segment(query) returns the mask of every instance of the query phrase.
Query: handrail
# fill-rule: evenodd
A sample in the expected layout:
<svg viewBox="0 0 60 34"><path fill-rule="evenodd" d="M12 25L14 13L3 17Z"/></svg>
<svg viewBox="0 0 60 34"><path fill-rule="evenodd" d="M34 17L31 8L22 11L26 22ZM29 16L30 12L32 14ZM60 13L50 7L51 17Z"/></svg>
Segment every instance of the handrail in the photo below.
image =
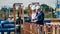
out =
<svg viewBox="0 0 60 34"><path fill-rule="evenodd" d="M43 25L36 24L32 23L28 23L26 21L23 25L23 30L22 28L23 31L21 32L25 31L24 32L23 34L28 34L26 33L35 34L41 34L39 33L45 34L43 33L48 34L50 34L48 33L53 34L60 34L59 31L60 33L59 29L60 31L60 23L47 23ZM42 31L40 30L41 28L42 26Z"/></svg>

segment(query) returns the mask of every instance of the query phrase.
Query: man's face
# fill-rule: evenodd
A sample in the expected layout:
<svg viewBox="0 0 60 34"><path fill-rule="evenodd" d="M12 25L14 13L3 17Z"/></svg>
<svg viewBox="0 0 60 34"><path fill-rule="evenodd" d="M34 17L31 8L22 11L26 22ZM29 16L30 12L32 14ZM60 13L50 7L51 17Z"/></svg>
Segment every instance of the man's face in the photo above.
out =
<svg viewBox="0 0 60 34"><path fill-rule="evenodd" d="M37 9L37 12L40 12L40 9Z"/></svg>
<svg viewBox="0 0 60 34"><path fill-rule="evenodd" d="M32 10L32 12L36 12L36 10Z"/></svg>

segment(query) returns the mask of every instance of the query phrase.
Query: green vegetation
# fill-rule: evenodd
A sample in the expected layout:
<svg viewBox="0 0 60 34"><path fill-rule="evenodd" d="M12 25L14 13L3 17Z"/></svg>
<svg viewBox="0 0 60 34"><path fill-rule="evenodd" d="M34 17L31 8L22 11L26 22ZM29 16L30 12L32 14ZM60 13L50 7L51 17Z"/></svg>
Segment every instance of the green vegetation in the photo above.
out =
<svg viewBox="0 0 60 34"><path fill-rule="evenodd" d="M26 10L24 10L24 14L27 14L29 12Z"/></svg>
<svg viewBox="0 0 60 34"><path fill-rule="evenodd" d="M51 7L45 4L43 4L41 5L40 6L45 15L45 18L55 18L56 16L54 12L52 12L56 10Z"/></svg>

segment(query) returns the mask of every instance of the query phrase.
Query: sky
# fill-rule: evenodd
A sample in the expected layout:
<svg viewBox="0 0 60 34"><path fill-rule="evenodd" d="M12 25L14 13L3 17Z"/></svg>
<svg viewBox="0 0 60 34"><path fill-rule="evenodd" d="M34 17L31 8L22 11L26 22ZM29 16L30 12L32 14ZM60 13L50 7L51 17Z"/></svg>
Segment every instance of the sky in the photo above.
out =
<svg viewBox="0 0 60 34"><path fill-rule="evenodd" d="M24 7L25 7L29 6L27 5L33 2L39 2L41 6L41 4L46 4L54 8L56 7L57 0L0 0L0 8L5 5L5 6L10 7L12 7L14 3L23 3Z"/></svg>

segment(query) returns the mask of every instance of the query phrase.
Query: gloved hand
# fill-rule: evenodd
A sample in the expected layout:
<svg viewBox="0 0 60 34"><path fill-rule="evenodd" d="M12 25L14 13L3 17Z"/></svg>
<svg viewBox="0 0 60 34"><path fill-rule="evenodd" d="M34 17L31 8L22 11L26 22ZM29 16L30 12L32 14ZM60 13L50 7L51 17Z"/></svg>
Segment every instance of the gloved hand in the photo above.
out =
<svg viewBox="0 0 60 34"><path fill-rule="evenodd" d="M34 22L37 22L37 20L34 20Z"/></svg>

